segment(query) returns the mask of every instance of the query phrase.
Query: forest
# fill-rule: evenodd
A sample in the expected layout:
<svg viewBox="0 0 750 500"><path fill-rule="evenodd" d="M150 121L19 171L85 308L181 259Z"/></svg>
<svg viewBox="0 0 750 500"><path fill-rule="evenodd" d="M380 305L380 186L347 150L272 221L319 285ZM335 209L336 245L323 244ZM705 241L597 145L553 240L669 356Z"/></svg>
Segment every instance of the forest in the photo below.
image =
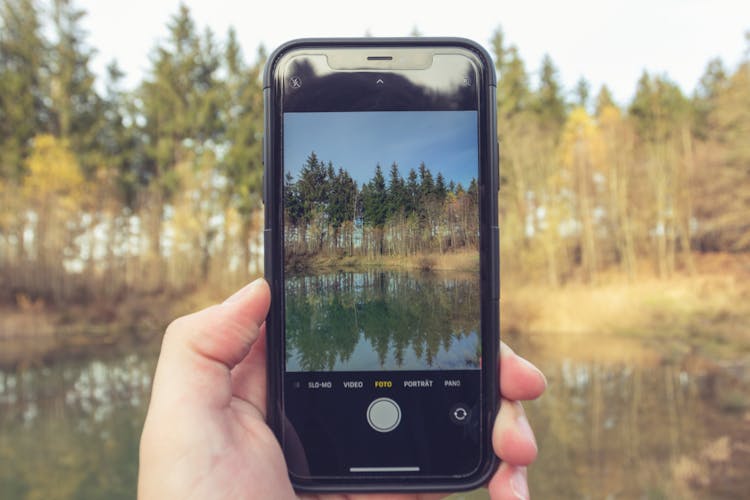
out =
<svg viewBox="0 0 750 500"><path fill-rule="evenodd" d="M387 181L379 164L375 166L373 177L359 188L348 172L340 168L336 171L332 162L320 161L314 151L309 155L296 180L288 172L284 188L285 212L285 248L288 260L298 262L301 257L322 255L347 256L413 255L434 252L442 253L464 249L478 249L478 195L476 178L472 178L467 189L451 180L447 181L440 171L435 175L422 161L417 170L411 167L406 178L402 177L397 162L391 165Z"/></svg>
<svg viewBox="0 0 750 500"><path fill-rule="evenodd" d="M144 78L129 89L115 60L103 76L92 71L94 52L81 25L85 15L72 1L0 0L0 302L10 308L41 302L44 307L112 303L133 295L178 297L201 289L223 294L261 272L261 200L263 112L260 76L267 53L262 46L248 59L232 30L221 36L201 27L184 4L175 13L149 57ZM606 86L593 90L583 77L573 90L564 88L550 56L530 67L498 27L490 42L498 75L498 127L502 153L500 207L503 282L535 283L552 287L601 282L612 276L668 278L696 272L698 257L712 253L746 255L750 245L750 47L731 68L719 59L709 61L694 91L687 94L665 74L642 73L629 102L615 102ZM292 180L288 180L290 242L304 252L394 254L433 251L438 253L475 245L476 229L455 222L464 217L472 221L472 186L440 186L440 173L410 165L379 172L367 185L356 187L346 175L315 159L313 188L322 191L327 181L341 188L325 192L343 198L332 204L297 195ZM311 234L315 217L325 217L325 234ZM415 211L412 198L403 195L414 188L424 200Z"/></svg>

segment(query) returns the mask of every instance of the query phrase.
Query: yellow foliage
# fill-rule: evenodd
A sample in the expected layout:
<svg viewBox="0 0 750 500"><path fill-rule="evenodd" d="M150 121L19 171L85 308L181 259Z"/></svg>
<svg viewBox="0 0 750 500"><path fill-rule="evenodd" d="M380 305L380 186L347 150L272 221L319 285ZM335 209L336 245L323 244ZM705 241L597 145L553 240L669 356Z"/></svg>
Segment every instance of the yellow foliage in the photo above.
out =
<svg viewBox="0 0 750 500"><path fill-rule="evenodd" d="M45 135L35 136L31 153L27 161L28 172L23 184L23 192L26 197L32 200L41 202L56 201L62 204L62 208L73 209L79 204L85 193L85 180L80 170L77 160L64 141L57 140L53 135Z"/></svg>
<svg viewBox="0 0 750 500"><path fill-rule="evenodd" d="M598 118L600 126L604 129L610 128L615 126L620 122L622 118L622 114L619 108L613 105L606 105L601 111Z"/></svg>
<svg viewBox="0 0 750 500"><path fill-rule="evenodd" d="M559 154L562 165L570 169L583 164L595 169L601 167L604 151L604 143L599 128L591 116L580 106L571 111L565 124L562 134L560 143Z"/></svg>

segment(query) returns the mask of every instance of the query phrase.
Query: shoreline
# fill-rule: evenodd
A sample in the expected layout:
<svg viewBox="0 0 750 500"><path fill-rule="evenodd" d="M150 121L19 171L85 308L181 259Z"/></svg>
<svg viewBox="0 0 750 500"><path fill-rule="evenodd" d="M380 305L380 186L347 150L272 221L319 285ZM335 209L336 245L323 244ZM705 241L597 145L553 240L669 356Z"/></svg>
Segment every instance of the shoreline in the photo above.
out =
<svg viewBox="0 0 750 500"><path fill-rule="evenodd" d="M653 352L663 363L696 354L711 359L750 359L750 274L744 265L729 266L723 261L721 266L706 266L693 276L680 275L664 280L646 276L629 283L622 275L615 274L595 285L572 283L559 288L504 279L501 284L501 337L513 346L535 338L531 352L549 350L550 355L566 355L577 359L620 360ZM221 301L226 291L206 287L181 294L170 292L139 296L135 294L117 302L51 307L25 300L0 306L0 368L31 366L66 357L66 353L103 352L121 345L142 345L158 341L169 323L176 317ZM386 257L356 262L345 259L318 259L315 266L321 271L365 271L379 268L419 271L419 256L410 259ZM434 272L465 272L473 264L467 253L431 255Z"/></svg>
<svg viewBox="0 0 750 500"><path fill-rule="evenodd" d="M479 265L479 256L477 251L448 252L443 254L435 253L418 254L406 256L391 255L371 256L333 256L319 255L303 256L287 260L284 265L286 269L295 274L309 273L316 274L329 271L365 271L373 269L400 269L433 271L477 272Z"/></svg>

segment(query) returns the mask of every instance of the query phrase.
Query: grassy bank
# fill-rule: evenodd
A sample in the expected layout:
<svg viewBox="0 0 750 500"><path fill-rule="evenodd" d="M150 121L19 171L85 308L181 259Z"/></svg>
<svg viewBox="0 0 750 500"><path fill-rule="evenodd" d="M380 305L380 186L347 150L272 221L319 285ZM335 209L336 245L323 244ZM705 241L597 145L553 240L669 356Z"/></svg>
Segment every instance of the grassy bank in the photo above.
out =
<svg viewBox="0 0 750 500"><path fill-rule="evenodd" d="M515 286L505 282L502 287L501 314L502 330L507 334L519 333L555 336L555 341L544 341L561 350L574 351L577 358L593 352L605 356L627 356L628 350L646 349L668 358L680 358L686 355L704 355L714 359L735 359L750 356L750 268L745 261L728 257L717 266L714 258L700 263L696 275L661 279L643 277L631 282L617 275L605 283L594 285L573 284L558 288L531 285Z"/></svg>
<svg viewBox="0 0 750 500"><path fill-rule="evenodd" d="M186 293L172 293L132 294L119 301L101 302L53 306L21 295L16 298L16 303L0 305L0 368L32 366L44 363L50 360L77 356L125 345L140 344L159 341L165 328L172 319L220 301L230 292L203 289Z"/></svg>
<svg viewBox="0 0 750 500"><path fill-rule="evenodd" d="M443 254L437 253L430 253L406 256L377 255L373 256L337 256L311 255L298 257L294 260L286 263L288 267L298 272L313 271L317 273L323 271L335 271L339 270L350 271L365 270L375 268L412 270L459 271L466 272L477 271L479 267L479 259L476 251L466 251L462 252L452 252Z"/></svg>
<svg viewBox="0 0 750 500"><path fill-rule="evenodd" d="M728 255L697 258L697 274L663 279L644 276L630 282L615 272L595 286L573 283L560 288L502 280L501 329L506 340L517 345L526 340L536 340L530 348L536 356L567 356L577 359L605 360L650 359L657 361L695 356L719 360L747 359L750 354L750 259ZM132 294L117 302L50 307L22 296L14 303L0 307L0 363L5 365L37 360L69 348L104 347L123 342L139 343L158 340L171 319L219 301L230 291L204 288L187 293ZM318 271L361 270L370 268L451 270L474 271L478 265L475 253L467 252L416 256L408 258L382 256L375 258L315 258L309 261Z"/></svg>

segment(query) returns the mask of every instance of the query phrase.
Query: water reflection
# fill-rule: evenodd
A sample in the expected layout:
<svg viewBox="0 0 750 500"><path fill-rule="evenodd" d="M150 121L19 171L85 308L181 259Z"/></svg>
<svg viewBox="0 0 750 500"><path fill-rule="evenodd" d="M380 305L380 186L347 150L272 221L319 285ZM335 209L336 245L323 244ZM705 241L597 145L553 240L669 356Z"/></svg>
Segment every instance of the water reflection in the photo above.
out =
<svg viewBox="0 0 750 500"><path fill-rule="evenodd" d="M477 368L480 354L478 334L479 319L479 287L477 279L469 275L372 271L364 273L341 272L329 275L288 278L286 292L287 314L286 318L287 366L288 371L404 369L408 370Z"/></svg>
<svg viewBox="0 0 750 500"><path fill-rule="evenodd" d="M533 494L540 498L742 498L750 489L750 476L743 472L750 468L750 429L748 415L722 406L723 393L706 393L703 389L707 377L719 376L730 384L743 383L728 373L712 373L689 372L677 365L639 366L630 364L608 365L564 361L551 364L541 364L550 382L550 389L544 397L527 405L530 418L539 438L540 456L530 473ZM750 391L744 385L745 397L750 397Z"/></svg>
<svg viewBox="0 0 750 500"><path fill-rule="evenodd" d="M557 358L540 354L554 351L554 338L540 340L544 345L530 343L525 335L509 341L517 350L538 361L550 381L548 392L540 400L525 405L537 435L540 452L538 460L529 470L533 498L575 499L579 498L726 499L747 498L750 485L750 363L715 364L708 370L695 363L675 362L643 365L636 362L607 363ZM97 499L135 498L138 446L155 360L155 351L96 359L61 362L52 366L15 372L0 372L0 498ZM470 499L485 498L487 493L475 492L455 497Z"/></svg>
<svg viewBox="0 0 750 500"><path fill-rule="evenodd" d="M82 498L135 498L138 444L149 392L155 359L152 352L144 356L132 354L113 359L69 362L19 373L0 372L0 485L0 498Z"/></svg>

